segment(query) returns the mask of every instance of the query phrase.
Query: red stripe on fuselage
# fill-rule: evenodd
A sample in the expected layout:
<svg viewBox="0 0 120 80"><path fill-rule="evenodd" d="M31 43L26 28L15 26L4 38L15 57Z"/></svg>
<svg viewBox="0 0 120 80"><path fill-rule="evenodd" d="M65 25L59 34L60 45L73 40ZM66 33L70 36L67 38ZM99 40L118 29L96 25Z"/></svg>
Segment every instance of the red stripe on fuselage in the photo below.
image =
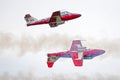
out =
<svg viewBox="0 0 120 80"><path fill-rule="evenodd" d="M71 14L69 15L65 15L61 16L61 18L63 21L70 20L77 18L81 16L80 14Z"/></svg>

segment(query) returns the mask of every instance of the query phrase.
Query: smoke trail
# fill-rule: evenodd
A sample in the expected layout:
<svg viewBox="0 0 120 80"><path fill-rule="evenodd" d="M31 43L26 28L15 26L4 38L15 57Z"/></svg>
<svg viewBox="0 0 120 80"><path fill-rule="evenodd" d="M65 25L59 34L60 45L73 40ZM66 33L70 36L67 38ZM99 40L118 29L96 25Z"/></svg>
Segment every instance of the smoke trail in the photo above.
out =
<svg viewBox="0 0 120 80"><path fill-rule="evenodd" d="M15 76L9 75L9 73L5 73L2 75L0 75L0 80L120 80L120 76L115 75L111 75L105 74L107 75L103 74L100 74L98 73L94 75L89 76L83 75L78 75L77 73L75 74L55 74L51 79L49 76L39 77L34 76L32 73L27 74L29 75L22 74L24 73L19 73L19 74Z"/></svg>
<svg viewBox="0 0 120 80"><path fill-rule="evenodd" d="M29 35L24 34L21 38L16 38L18 37L14 35L9 33L0 33L0 50L5 50L9 48L18 48L20 51L20 55L22 55L26 53L27 52L31 52L35 53L39 51L39 53L42 49L46 49L46 50L59 48L65 50L69 49L70 46L73 39L75 39L75 37L71 37L66 35L55 34L47 35L37 36L39 37L35 38ZM89 48L97 48L104 49L106 52L107 53L106 56L109 56L110 55L114 57L118 57L120 56L119 51L120 53L120 42L119 44L120 39L110 40L106 40L106 39L98 41L95 41L95 39L91 38L84 39L83 36L77 36L77 39L83 39L88 41L84 42L88 45L83 45Z"/></svg>
<svg viewBox="0 0 120 80"><path fill-rule="evenodd" d="M13 39L14 35L7 33L0 33L0 48L5 49L6 49L14 45L14 40L16 39Z"/></svg>
<svg viewBox="0 0 120 80"><path fill-rule="evenodd" d="M119 55L120 49L120 42L119 44L120 38L116 39L111 39L113 40L104 39L97 41L96 41L92 39L92 42L91 40L86 43L90 46L90 47L103 49L104 51L105 49L106 53L103 57L102 55L102 59L104 56L104 58L108 56L111 56L115 58L120 58L120 53Z"/></svg>
<svg viewBox="0 0 120 80"><path fill-rule="evenodd" d="M36 53L37 52L43 49L47 49L58 48L56 47L64 49L68 49L70 42L71 44L72 38L69 37L65 35L53 34L55 35L46 35L40 36L36 38L32 37L28 35L24 35L20 38L18 38L12 34L6 33L0 33L0 50L5 50L9 48L18 48L20 50L20 54L22 55L29 51L30 52Z"/></svg>

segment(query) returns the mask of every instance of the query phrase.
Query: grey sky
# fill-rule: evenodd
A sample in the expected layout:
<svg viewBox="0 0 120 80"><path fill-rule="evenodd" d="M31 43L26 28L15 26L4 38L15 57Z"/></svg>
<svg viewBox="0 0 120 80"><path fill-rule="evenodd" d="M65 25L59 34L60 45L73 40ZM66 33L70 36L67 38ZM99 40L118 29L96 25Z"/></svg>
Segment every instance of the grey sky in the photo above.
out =
<svg viewBox="0 0 120 80"><path fill-rule="evenodd" d="M7 72L14 75L20 73L18 72L22 72L25 74L31 72L36 75L37 74L50 77L51 76L47 76L50 74L50 70L47 68L46 63L46 54L49 52L55 52L57 51L69 49L72 40L74 39L78 39L87 40L83 43L86 47L91 48L98 48L105 49L106 53L92 60L84 61L84 66L81 68L75 68L73 65L72 60L68 59L62 59L58 60L55 64L55 68L52 70L54 75L55 74L69 74L69 73L82 75L81 72L88 77L91 75L91 72L96 75L98 73L111 75L112 73L116 76L119 76L120 72L119 66L119 57L120 45L118 41L120 40L120 21L120 1L118 0L81 0L77 1L51 0L53 1L47 0L0 0L0 55L0 74ZM38 19L46 18L51 16L52 12L58 10L66 10L70 12L83 14L80 18L70 21L69 21L64 24L52 29L47 25L40 25L36 26L26 27L26 23L24 19L24 15L28 13L29 13L34 17ZM55 44L56 42L60 43L56 46ZM54 40L52 44L50 40ZM52 49L48 47L52 45ZM22 50L24 53L21 55ZM65 41L66 45L63 45ZM41 42L44 41L43 45ZM29 47L29 45L34 47ZM37 45L40 44L42 45Z"/></svg>

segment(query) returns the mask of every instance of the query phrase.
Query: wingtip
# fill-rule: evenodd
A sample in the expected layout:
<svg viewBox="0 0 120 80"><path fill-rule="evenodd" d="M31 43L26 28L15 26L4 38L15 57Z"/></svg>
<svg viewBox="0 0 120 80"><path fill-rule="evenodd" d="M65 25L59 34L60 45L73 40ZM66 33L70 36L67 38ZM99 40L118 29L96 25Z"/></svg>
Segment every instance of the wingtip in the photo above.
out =
<svg viewBox="0 0 120 80"><path fill-rule="evenodd" d="M81 59L78 59L74 60L75 67L76 66L83 66L83 60Z"/></svg>
<svg viewBox="0 0 120 80"><path fill-rule="evenodd" d="M47 62L48 68L52 68L54 63L55 62Z"/></svg>

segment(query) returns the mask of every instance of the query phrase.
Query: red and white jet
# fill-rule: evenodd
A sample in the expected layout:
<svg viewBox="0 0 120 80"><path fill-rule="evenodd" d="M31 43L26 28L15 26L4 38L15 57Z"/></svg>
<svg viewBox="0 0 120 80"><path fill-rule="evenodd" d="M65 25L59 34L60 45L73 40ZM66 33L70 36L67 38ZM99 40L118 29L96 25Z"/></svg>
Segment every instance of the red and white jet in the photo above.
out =
<svg viewBox="0 0 120 80"><path fill-rule="evenodd" d="M38 20L30 15L31 14L26 14L25 17L24 17L27 23L27 26L37 25L44 24L49 24L51 28L52 27L55 27L61 24L62 24L66 23L64 22L70 20L77 18L81 16L81 14L71 13L67 11L62 11L64 12L58 11L54 11L56 12L53 12L51 17L39 20Z"/></svg>
<svg viewBox="0 0 120 80"><path fill-rule="evenodd" d="M49 53L48 52L47 57L48 55L47 64L50 69L53 65L55 61L56 63L56 59L57 61L60 57L63 58L72 58L73 62L75 66L82 66L83 64L83 59L91 59L104 53L105 53L105 51L100 49L86 49L86 47L83 47L80 40L73 40L72 45L70 49L71 50L60 52L53 53Z"/></svg>

